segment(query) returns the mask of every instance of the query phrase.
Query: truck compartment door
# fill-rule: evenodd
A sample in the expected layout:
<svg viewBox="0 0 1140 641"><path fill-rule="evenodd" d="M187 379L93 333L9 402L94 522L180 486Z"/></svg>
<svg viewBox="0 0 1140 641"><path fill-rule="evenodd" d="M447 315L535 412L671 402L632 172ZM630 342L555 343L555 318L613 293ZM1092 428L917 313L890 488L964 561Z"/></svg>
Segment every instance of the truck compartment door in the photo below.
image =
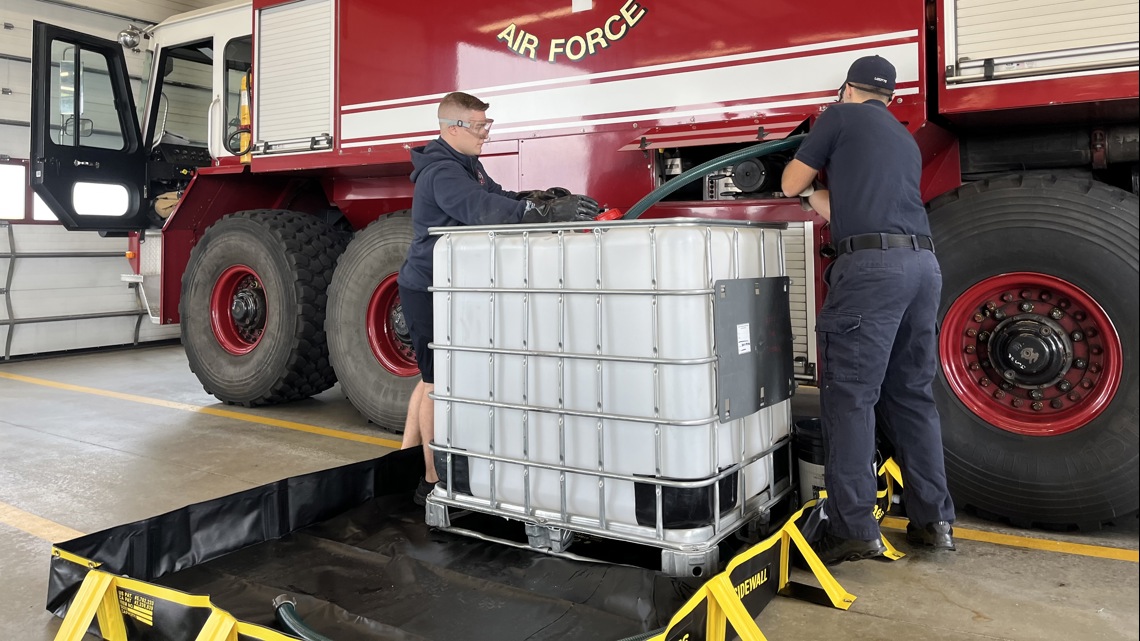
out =
<svg viewBox="0 0 1140 641"><path fill-rule="evenodd" d="M1081 2L1028 2L1024 0L956 0L945 3L946 75L949 84L1132 67L1137 64L1137 26L1140 10L1135 2L1121 2L1117 0L1085 0Z"/></svg>
<svg viewBox="0 0 1140 641"><path fill-rule="evenodd" d="M32 186L67 229L122 232L148 228L145 159L126 65L121 48L117 43L36 21L33 26L33 62L31 132Z"/></svg>

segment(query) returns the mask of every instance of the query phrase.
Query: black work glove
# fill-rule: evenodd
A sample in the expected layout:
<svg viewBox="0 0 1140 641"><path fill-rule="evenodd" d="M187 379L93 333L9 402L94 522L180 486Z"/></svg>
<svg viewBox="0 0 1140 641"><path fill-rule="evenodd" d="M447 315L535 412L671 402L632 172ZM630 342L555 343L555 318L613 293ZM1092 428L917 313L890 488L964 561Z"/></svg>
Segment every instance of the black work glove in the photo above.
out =
<svg viewBox="0 0 1140 641"><path fill-rule="evenodd" d="M597 201L585 195L566 195L550 200L528 199L521 223L573 222L591 221L597 216L600 210Z"/></svg>
<svg viewBox="0 0 1140 641"><path fill-rule="evenodd" d="M525 200L548 201L565 196L571 195L571 192L567 189L559 187L555 187L545 190L535 190L520 192L516 195L516 200Z"/></svg>
<svg viewBox="0 0 1140 641"><path fill-rule="evenodd" d="M572 195L571 191L567 189L559 187L554 187L547 189L545 193L552 199L559 198L567 196Z"/></svg>

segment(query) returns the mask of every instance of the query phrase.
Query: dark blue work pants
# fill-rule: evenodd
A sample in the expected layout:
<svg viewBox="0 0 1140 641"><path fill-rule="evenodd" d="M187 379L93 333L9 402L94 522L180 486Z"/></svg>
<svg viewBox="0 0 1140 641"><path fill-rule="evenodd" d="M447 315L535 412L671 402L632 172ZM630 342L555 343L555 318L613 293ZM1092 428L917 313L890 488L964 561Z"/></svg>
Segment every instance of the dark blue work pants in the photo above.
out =
<svg viewBox="0 0 1140 641"><path fill-rule="evenodd" d="M910 520L919 525L955 518L947 487L939 420L931 389L937 363L936 317L941 291L941 273L933 251L905 248L860 250L842 255L832 264L828 277L830 289L817 323L823 377L820 397L826 453L825 481L828 499L825 503L829 532L841 538L871 540L881 536L873 511L876 498L876 478L873 468L875 445L875 407L881 398L887 432L904 475L903 495Z"/></svg>

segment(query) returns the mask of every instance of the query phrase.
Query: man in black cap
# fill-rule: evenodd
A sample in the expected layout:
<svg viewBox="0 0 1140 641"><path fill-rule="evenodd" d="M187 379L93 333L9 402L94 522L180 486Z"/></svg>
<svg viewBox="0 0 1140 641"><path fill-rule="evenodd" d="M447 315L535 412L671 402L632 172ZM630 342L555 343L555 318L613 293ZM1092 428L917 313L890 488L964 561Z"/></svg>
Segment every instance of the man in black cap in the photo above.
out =
<svg viewBox="0 0 1140 641"><path fill-rule="evenodd" d="M886 420L883 427L904 473L904 498L908 515L907 541L917 546L954 550L951 525L955 513L947 488L939 420L931 389L937 363L936 318L942 282L920 189L921 159L919 148L910 133L887 109L895 90L896 68L879 55L855 60L839 93L839 102L820 115L782 177L783 193L806 195L811 206L831 224L832 237L839 254L824 276L830 288L817 320L818 343L822 365L821 410L826 453L826 533L815 545L820 558L828 565L878 556L885 551L874 512L876 481L873 465L875 446L875 407L878 402ZM825 170L830 190L810 190L819 171Z"/></svg>

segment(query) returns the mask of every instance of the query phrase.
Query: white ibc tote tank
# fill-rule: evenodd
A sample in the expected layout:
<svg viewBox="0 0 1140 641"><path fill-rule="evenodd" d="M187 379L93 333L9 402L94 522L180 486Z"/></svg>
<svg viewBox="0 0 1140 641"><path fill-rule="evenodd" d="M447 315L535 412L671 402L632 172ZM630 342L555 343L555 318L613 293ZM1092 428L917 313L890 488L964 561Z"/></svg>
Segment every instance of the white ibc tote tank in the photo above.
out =
<svg viewBox="0 0 1140 641"><path fill-rule="evenodd" d="M585 229L546 225L440 228L434 256L435 444L442 477L453 481L446 491L437 488L432 501L565 529L654 544L712 545L777 498L773 488L773 452L788 441L791 402L779 398L756 412L721 422L717 375L718 357L714 326L714 282L784 276L782 239L779 226L739 222L672 219L596 223ZM734 342L719 349L741 354L742 345ZM790 325L787 331L788 389L790 385Z"/></svg>

